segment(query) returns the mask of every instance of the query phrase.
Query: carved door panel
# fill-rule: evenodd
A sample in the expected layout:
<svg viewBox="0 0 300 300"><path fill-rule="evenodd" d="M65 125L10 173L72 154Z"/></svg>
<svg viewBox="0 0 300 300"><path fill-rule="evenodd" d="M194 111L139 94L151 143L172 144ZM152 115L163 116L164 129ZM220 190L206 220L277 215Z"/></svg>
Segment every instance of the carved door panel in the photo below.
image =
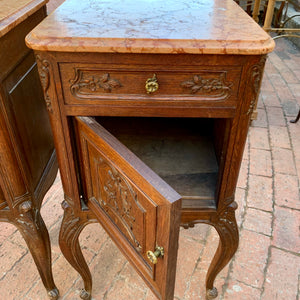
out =
<svg viewBox="0 0 300 300"><path fill-rule="evenodd" d="M87 117L76 117L74 121L76 139L77 139L78 154L81 167L81 175L84 192L89 207L96 215L99 221L120 249L135 268L140 275L160 299L173 299L175 278L181 208L181 202L180 195L175 191L95 120Z"/></svg>

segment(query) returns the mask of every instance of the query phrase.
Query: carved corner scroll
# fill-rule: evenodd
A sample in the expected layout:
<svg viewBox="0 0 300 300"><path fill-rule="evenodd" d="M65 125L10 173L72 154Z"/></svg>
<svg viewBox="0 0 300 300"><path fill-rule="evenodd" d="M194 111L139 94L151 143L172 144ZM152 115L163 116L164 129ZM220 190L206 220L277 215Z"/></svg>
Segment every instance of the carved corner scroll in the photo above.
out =
<svg viewBox="0 0 300 300"><path fill-rule="evenodd" d="M33 206L31 201L27 200L26 200L19 205L19 215L16 219L16 223L20 226L26 235L27 236L28 236L33 240L37 240L36 232L38 227L37 220L35 220L34 215L34 211Z"/></svg>
<svg viewBox="0 0 300 300"><path fill-rule="evenodd" d="M112 78L109 73L105 73L101 75L92 75L88 72L92 70L75 68L75 79L69 81L71 85L70 87L71 93L75 96L80 97L87 94L96 94L104 92L109 94L114 89L119 88L122 86L119 80Z"/></svg>
<svg viewBox="0 0 300 300"><path fill-rule="evenodd" d="M250 70L249 75L251 84L252 94L251 101L248 109L246 113L246 115L250 115L251 116L257 105L259 91L262 78L263 74L263 72L267 56L263 56L258 64L254 65Z"/></svg>
<svg viewBox="0 0 300 300"><path fill-rule="evenodd" d="M250 103L249 108L246 114L248 115L252 115L253 112L255 108L256 104L256 100L252 100Z"/></svg>
<svg viewBox="0 0 300 300"><path fill-rule="evenodd" d="M38 67L41 84L43 89L44 95L45 100L47 109L50 113L53 113L52 104L51 99L48 92L50 84L50 76L49 69L50 63L46 60L41 58L40 55L36 55L36 59Z"/></svg>
<svg viewBox="0 0 300 300"><path fill-rule="evenodd" d="M190 93L194 94L198 94L205 95L216 100L222 100L227 98L231 95L232 91L231 86L232 88L233 82L226 82L226 72L224 71L212 78L205 78L205 75L195 75L190 79L181 83L182 87L190 90Z"/></svg>
<svg viewBox="0 0 300 300"><path fill-rule="evenodd" d="M226 231L226 227L228 226L232 229L230 230L233 231L238 232L237 223L236 224L235 214L235 210L236 210L238 206L236 202L234 201L233 200L230 204L219 213L218 225L224 232Z"/></svg>

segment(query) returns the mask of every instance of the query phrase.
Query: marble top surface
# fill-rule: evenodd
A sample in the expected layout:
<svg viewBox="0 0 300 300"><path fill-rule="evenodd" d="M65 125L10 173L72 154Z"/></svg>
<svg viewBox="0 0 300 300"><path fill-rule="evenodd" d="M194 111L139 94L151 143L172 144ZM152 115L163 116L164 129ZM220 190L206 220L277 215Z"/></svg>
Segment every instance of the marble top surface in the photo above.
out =
<svg viewBox="0 0 300 300"><path fill-rule="evenodd" d="M216 54L261 54L271 52L274 46L273 40L232 0L100 0L66 0L63 4L32 31L26 38L27 45L35 50L54 51L89 52L147 53L193 53Z"/></svg>
<svg viewBox="0 0 300 300"><path fill-rule="evenodd" d="M29 16L31 15L48 2L48 0L0 0L0 37L2 36L19 24Z"/></svg>

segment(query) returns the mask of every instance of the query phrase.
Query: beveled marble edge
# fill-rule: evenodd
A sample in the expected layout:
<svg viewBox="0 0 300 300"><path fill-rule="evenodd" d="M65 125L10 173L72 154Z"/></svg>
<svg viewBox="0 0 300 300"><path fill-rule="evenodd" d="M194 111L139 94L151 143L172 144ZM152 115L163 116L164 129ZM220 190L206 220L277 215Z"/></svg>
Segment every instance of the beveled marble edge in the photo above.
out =
<svg viewBox="0 0 300 300"><path fill-rule="evenodd" d="M4 36L4 35L23 21L33 14L39 9L47 3L50 1L48 0L33 0L30 4L26 4L26 5L22 7L14 13L10 15L3 19L0 23L0 37Z"/></svg>
<svg viewBox="0 0 300 300"><path fill-rule="evenodd" d="M271 37L264 41L236 41L232 40L228 41L196 40L178 40L140 39L103 38L99 39L95 38L80 39L72 38L53 38L41 37L37 38L33 33L29 33L26 38L26 43L29 48L40 51L71 52L87 52L110 53L147 53L152 54L156 53L165 54L224 54L247 55L253 55L266 54L272 51L275 47L275 43Z"/></svg>

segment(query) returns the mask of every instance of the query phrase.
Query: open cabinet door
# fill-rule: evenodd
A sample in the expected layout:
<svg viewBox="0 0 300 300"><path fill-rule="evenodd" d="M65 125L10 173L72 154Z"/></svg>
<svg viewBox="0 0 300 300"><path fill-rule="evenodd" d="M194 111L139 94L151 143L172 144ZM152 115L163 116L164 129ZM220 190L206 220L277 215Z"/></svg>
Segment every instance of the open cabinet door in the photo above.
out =
<svg viewBox="0 0 300 300"><path fill-rule="evenodd" d="M95 119L87 117L75 117L74 122L78 151L81 168L81 179L88 207L93 211L104 228L119 248L159 299L168 300L173 300L175 279L181 209L181 202L180 195L175 191L119 141L98 123Z"/></svg>

